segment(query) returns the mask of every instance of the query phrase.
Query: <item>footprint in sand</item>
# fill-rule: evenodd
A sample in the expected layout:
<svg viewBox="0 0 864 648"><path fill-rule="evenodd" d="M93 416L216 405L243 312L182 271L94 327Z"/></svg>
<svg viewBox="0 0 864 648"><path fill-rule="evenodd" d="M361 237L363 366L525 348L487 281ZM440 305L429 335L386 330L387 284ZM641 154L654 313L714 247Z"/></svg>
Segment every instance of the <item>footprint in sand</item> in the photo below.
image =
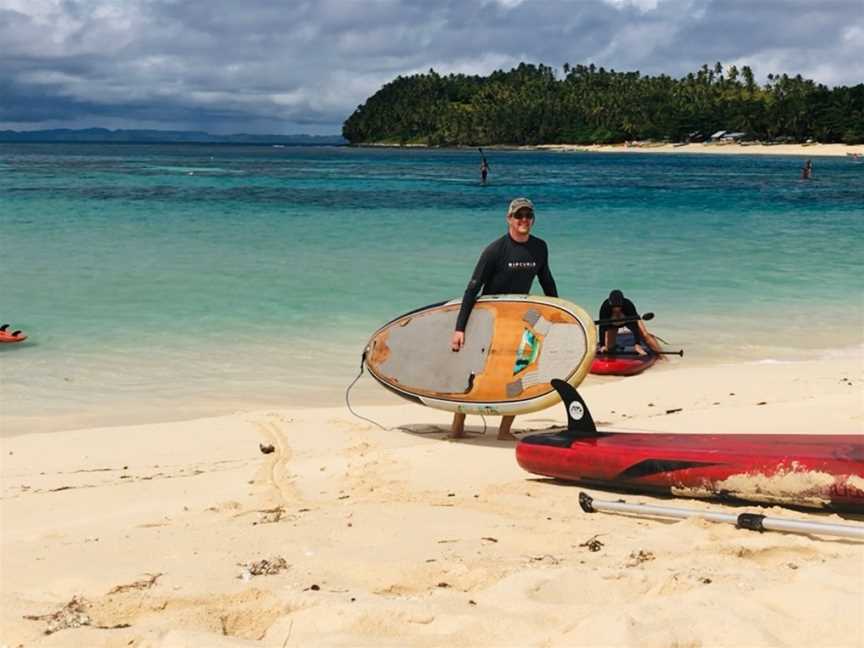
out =
<svg viewBox="0 0 864 648"><path fill-rule="evenodd" d="M737 545L723 547L722 553L729 554L742 559L751 560L763 566L775 566L791 562L805 562L824 559L828 557L825 553L812 547L800 546L780 546L752 547Z"/></svg>
<svg viewBox="0 0 864 648"><path fill-rule="evenodd" d="M181 633L192 631L197 633L208 632L220 636L228 636L251 640L262 640L270 626L286 613L285 606L273 593L256 589L248 589L238 593L196 597L167 597L147 590L160 586L149 580L118 587L102 597L91 599L73 599L80 623L66 627L79 627L83 625L105 629L114 629L132 626L146 626L150 623ZM33 620L43 620L39 617Z"/></svg>
<svg viewBox="0 0 864 648"><path fill-rule="evenodd" d="M286 504L300 499L300 494L292 482L292 476L289 467L293 454L287 442L284 427L286 423L283 417L271 417L279 420L252 421L253 425L264 439L263 444L273 447L273 452L264 455L265 461L255 481L264 485L275 497L278 504Z"/></svg>

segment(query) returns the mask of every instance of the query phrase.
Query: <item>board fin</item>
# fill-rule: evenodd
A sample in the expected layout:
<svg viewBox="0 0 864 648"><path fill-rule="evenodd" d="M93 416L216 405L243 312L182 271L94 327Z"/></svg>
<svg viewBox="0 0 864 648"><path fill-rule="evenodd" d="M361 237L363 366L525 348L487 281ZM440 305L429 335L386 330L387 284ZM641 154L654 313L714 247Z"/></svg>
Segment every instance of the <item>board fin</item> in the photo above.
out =
<svg viewBox="0 0 864 648"><path fill-rule="evenodd" d="M571 384L559 379L551 379L551 385L558 393L564 404L567 415L568 427L568 433L574 436L597 436L598 434L595 424L586 403Z"/></svg>

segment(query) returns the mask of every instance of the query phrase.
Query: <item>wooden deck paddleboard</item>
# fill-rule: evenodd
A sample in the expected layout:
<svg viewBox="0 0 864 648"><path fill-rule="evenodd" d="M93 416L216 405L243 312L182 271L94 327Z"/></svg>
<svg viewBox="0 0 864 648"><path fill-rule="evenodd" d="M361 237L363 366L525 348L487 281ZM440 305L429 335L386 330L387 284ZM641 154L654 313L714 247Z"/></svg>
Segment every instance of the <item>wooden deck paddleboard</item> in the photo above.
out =
<svg viewBox="0 0 864 648"><path fill-rule="evenodd" d="M587 374L595 353L596 331L590 316L580 307L563 299L528 295L494 295L479 298L474 307L465 330L465 346L458 352L451 351L450 343L462 300L433 304L399 316L378 330L366 346L363 359L371 375L386 388L406 399L434 408L471 414L514 415L543 409L561 400L549 381L556 378L577 386Z"/></svg>

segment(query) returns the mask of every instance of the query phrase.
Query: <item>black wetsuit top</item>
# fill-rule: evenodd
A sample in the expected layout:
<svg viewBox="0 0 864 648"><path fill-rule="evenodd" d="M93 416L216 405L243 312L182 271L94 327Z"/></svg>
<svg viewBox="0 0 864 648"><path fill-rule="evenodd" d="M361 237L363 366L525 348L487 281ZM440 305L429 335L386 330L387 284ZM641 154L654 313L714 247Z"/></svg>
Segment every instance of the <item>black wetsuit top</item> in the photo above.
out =
<svg viewBox="0 0 864 648"><path fill-rule="evenodd" d="M536 275L546 295L554 297L558 296L556 284L549 269L548 260L548 248L544 241L533 236L523 243L513 240L508 233L488 246L481 255L465 291L455 330L464 331L472 309L482 287L483 295L506 294L528 294Z"/></svg>
<svg viewBox="0 0 864 648"><path fill-rule="evenodd" d="M624 297L622 305L623 315L626 317L640 317L633 302ZM641 333L637 322L629 322L621 325L631 331L634 337L634 343L640 343L642 339ZM612 318L612 307L607 298L601 305L599 316L600 320ZM601 346L605 344L605 335L606 331L619 328L613 325L604 325L599 327L599 343Z"/></svg>

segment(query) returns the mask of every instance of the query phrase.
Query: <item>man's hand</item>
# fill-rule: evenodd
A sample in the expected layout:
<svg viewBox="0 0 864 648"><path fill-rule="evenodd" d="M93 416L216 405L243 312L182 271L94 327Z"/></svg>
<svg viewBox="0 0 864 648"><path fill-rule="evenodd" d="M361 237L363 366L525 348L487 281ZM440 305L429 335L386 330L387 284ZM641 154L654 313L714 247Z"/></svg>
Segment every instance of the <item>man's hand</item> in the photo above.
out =
<svg viewBox="0 0 864 648"><path fill-rule="evenodd" d="M451 340L451 351L457 352L464 346L465 340L465 335L463 331L454 331Z"/></svg>

